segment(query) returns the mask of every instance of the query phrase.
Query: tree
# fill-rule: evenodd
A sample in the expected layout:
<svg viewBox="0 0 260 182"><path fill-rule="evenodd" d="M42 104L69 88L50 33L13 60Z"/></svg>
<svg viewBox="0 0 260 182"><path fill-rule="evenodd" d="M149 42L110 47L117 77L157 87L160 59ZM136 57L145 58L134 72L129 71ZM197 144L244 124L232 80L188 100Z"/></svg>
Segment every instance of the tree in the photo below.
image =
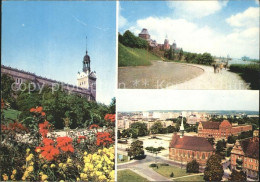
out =
<svg viewBox="0 0 260 182"><path fill-rule="evenodd" d="M229 147L227 150L226 156L229 157L230 157L232 149L233 149L233 147Z"/></svg>
<svg viewBox="0 0 260 182"><path fill-rule="evenodd" d="M239 172L233 169L229 179L229 181L237 181L242 182L247 181L246 173L242 171Z"/></svg>
<svg viewBox="0 0 260 182"><path fill-rule="evenodd" d="M220 156L216 154L214 155L212 155L208 160L206 164L206 167L204 171L204 180L207 181L221 181L224 173L223 167L221 163L221 156Z"/></svg>
<svg viewBox="0 0 260 182"><path fill-rule="evenodd" d="M108 109L110 114L115 114L116 100L116 99L117 98L113 97Z"/></svg>
<svg viewBox="0 0 260 182"><path fill-rule="evenodd" d="M117 137L119 139L120 139L122 135L120 130L118 130Z"/></svg>
<svg viewBox="0 0 260 182"><path fill-rule="evenodd" d="M175 131L175 127L171 125L170 125L168 126L167 127L167 133L173 133Z"/></svg>
<svg viewBox="0 0 260 182"><path fill-rule="evenodd" d="M212 138L209 138L207 139L212 146L214 146L215 142L215 140L212 136Z"/></svg>
<svg viewBox="0 0 260 182"><path fill-rule="evenodd" d="M164 147L156 147L158 148L152 147L146 147L145 149L149 152L155 154L155 155L157 158L157 154L160 153L161 150L164 150ZM156 161L156 159L155 157L155 159ZM155 161L155 163L157 162Z"/></svg>
<svg viewBox="0 0 260 182"><path fill-rule="evenodd" d="M125 32L122 37L119 37L123 45L128 46L126 47L139 48L147 48L148 46L148 45L147 41L135 36L133 33L128 30L126 31Z"/></svg>
<svg viewBox="0 0 260 182"><path fill-rule="evenodd" d="M228 136L227 143L232 144L234 144L236 141L236 137L232 135L230 136Z"/></svg>
<svg viewBox="0 0 260 182"><path fill-rule="evenodd" d="M193 160L187 164L186 168L186 172L189 173L198 173L199 171L199 163L195 160Z"/></svg>
<svg viewBox="0 0 260 182"><path fill-rule="evenodd" d="M178 59L181 60L183 55L183 51L181 47L178 57Z"/></svg>
<svg viewBox="0 0 260 182"><path fill-rule="evenodd" d="M170 175L170 177L174 177L174 173L172 172Z"/></svg>
<svg viewBox="0 0 260 182"><path fill-rule="evenodd" d="M220 155L220 157L221 155L223 159L225 156L226 145L226 141L223 139L224 140L219 140L216 145L216 153Z"/></svg>
<svg viewBox="0 0 260 182"><path fill-rule="evenodd" d="M152 134L156 134L161 133L163 126L161 122L160 121L156 121L151 127L150 129Z"/></svg>
<svg viewBox="0 0 260 182"><path fill-rule="evenodd" d="M1 97L4 101L5 102L7 103L8 102L12 108L16 107L15 102L15 100L13 96L15 93L13 89L12 88L12 84L16 81L13 78L6 74L2 74L4 75L1 75Z"/></svg>
<svg viewBox="0 0 260 182"><path fill-rule="evenodd" d="M137 136L146 136L148 133L147 124L145 123L137 122L130 125L131 130L132 129L136 129L137 131Z"/></svg>
<svg viewBox="0 0 260 182"><path fill-rule="evenodd" d="M130 148L128 150L128 156L130 156L130 158L139 158L144 156L143 143L142 141L137 140L133 142L132 141Z"/></svg>
<svg viewBox="0 0 260 182"><path fill-rule="evenodd" d="M122 132L122 135L120 135L124 138L132 136L131 135L129 127L128 129L124 129Z"/></svg>

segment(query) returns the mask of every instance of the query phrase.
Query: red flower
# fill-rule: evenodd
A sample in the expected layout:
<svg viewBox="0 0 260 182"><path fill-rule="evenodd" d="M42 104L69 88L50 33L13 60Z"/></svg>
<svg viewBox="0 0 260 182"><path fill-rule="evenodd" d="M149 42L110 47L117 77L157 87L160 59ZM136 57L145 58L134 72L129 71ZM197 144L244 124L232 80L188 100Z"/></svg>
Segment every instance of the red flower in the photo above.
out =
<svg viewBox="0 0 260 182"><path fill-rule="evenodd" d="M78 136L77 143L80 143L82 139L83 140L86 140L86 136Z"/></svg>
<svg viewBox="0 0 260 182"><path fill-rule="evenodd" d="M31 112L37 113L42 115L40 116L45 116L46 115L44 111L43 113L43 107L39 106L41 107L31 108L30 111Z"/></svg>
<svg viewBox="0 0 260 182"><path fill-rule="evenodd" d="M41 107L37 107L35 111L36 112L41 113L43 109L43 107L39 106Z"/></svg>
<svg viewBox="0 0 260 182"><path fill-rule="evenodd" d="M41 115L44 116L47 114L45 112L41 112Z"/></svg>
<svg viewBox="0 0 260 182"><path fill-rule="evenodd" d="M74 152L74 148L72 144L72 139L70 137L64 136L66 137L58 137L57 140L57 148L58 148L63 151L66 152Z"/></svg>
<svg viewBox="0 0 260 182"><path fill-rule="evenodd" d="M96 124L92 124L89 128L90 129L97 128L100 127Z"/></svg>
<svg viewBox="0 0 260 182"><path fill-rule="evenodd" d="M39 131L43 138L47 137L47 133L49 132L49 129L51 126L48 121L45 120L43 123L39 123Z"/></svg>
<svg viewBox="0 0 260 182"><path fill-rule="evenodd" d="M115 122L115 114L106 114L104 118L106 121Z"/></svg>
<svg viewBox="0 0 260 182"><path fill-rule="evenodd" d="M35 108L31 108L30 111L31 112L35 112L37 110Z"/></svg>
<svg viewBox="0 0 260 182"><path fill-rule="evenodd" d="M112 143L113 143L113 142L112 138L111 138L109 133L107 132L99 132L95 135L97 135L97 138L96 145L99 146L101 145L106 146Z"/></svg>

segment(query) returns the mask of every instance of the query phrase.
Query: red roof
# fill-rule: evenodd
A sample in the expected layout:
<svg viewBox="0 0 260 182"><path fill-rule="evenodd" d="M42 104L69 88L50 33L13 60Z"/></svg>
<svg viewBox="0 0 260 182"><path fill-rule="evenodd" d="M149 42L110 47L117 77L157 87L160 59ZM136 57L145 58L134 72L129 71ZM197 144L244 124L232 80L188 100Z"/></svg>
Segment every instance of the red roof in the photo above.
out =
<svg viewBox="0 0 260 182"><path fill-rule="evenodd" d="M245 156L256 159L259 159L259 139L258 137L255 137L247 139L241 141L240 143L245 154Z"/></svg>
<svg viewBox="0 0 260 182"><path fill-rule="evenodd" d="M206 151L204 152L214 151L214 149L212 145L210 144L206 138L194 136L183 136L181 139L180 136L175 133L172 138L170 145L170 148L174 148L181 149L197 151Z"/></svg>
<svg viewBox="0 0 260 182"><path fill-rule="evenodd" d="M220 125L222 127L232 127L232 126L228 120L223 120Z"/></svg>
<svg viewBox="0 0 260 182"><path fill-rule="evenodd" d="M220 126L221 122L202 122L203 129L219 129L219 124Z"/></svg>

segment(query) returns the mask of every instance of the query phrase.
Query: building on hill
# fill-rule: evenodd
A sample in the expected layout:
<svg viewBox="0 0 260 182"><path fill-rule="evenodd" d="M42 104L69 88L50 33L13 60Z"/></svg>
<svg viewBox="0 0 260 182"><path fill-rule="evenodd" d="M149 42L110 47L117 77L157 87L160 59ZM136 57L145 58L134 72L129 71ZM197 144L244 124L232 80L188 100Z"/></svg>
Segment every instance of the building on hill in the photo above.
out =
<svg viewBox="0 0 260 182"><path fill-rule="evenodd" d="M175 161L187 163L195 159L201 166L205 166L207 161L210 156L214 154L215 149L213 147L208 141L206 138L194 136L184 136L184 132L183 119L182 122L180 129L181 133L182 134L178 135L175 133L173 134L172 139L169 146L169 158Z"/></svg>
<svg viewBox="0 0 260 182"><path fill-rule="evenodd" d="M259 136L254 136L254 137L242 140L237 140L232 150L231 151L231 170L234 169L236 169L237 161L238 160L242 160L242 170L247 173L247 177L259 180Z"/></svg>
<svg viewBox="0 0 260 182"><path fill-rule="evenodd" d="M143 28L141 32L141 34L140 32L138 36L141 38L145 39L146 40L150 40L150 34L149 34L147 29L145 28Z"/></svg>
<svg viewBox="0 0 260 182"><path fill-rule="evenodd" d="M169 39L168 41L167 35L164 41L163 49L165 50L169 50L170 48Z"/></svg>
<svg viewBox="0 0 260 182"><path fill-rule="evenodd" d="M221 139L228 138L228 136L233 135L237 136L238 135L243 132L252 130L252 125L242 125L232 126L230 122L228 120L224 120L221 122L200 122L198 126L198 136L203 137L209 138L213 137L214 138Z"/></svg>
<svg viewBox="0 0 260 182"><path fill-rule="evenodd" d="M73 93L81 96L87 98L87 100L91 101L95 101L96 99L96 77L95 72L91 72L90 69L90 57L89 57L86 52L86 56L84 57L83 64L83 72L79 73L78 76L77 82L77 86L75 85L65 83L51 79L39 76L34 73L32 73L14 68L2 65L1 66L1 77L4 73L5 74L13 78L15 82L13 87L18 90L20 88L28 82L33 88L35 90L42 88L44 86L48 86L56 90L56 87L61 87L61 89L69 93Z"/></svg>

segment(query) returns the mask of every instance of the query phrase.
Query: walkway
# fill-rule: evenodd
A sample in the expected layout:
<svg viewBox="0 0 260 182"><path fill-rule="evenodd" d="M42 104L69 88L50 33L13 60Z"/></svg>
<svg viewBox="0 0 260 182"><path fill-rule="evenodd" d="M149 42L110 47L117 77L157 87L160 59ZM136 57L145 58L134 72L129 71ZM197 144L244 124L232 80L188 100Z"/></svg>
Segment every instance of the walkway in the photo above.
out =
<svg viewBox="0 0 260 182"><path fill-rule="evenodd" d="M197 77L183 83L177 84L167 87L167 89L196 89L196 90L201 89L205 89L230 90L245 90L250 89L248 84L237 74L224 69L218 73L214 73L214 71L213 66L196 65L204 70L204 73Z"/></svg>

